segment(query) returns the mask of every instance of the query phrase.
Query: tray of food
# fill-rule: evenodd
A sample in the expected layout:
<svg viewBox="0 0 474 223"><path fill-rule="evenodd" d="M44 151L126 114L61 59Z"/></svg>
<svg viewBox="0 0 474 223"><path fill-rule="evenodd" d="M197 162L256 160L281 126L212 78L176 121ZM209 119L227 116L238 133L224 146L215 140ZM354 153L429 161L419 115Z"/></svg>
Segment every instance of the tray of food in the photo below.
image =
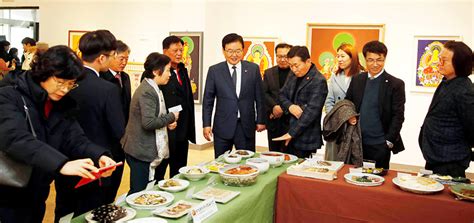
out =
<svg viewBox="0 0 474 223"><path fill-rule="evenodd" d="M360 186L378 186L382 185L385 179L383 177L376 175L372 174L360 173L349 173L344 175L345 181L351 184L357 185Z"/></svg>
<svg viewBox="0 0 474 223"><path fill-rule="evenodd" d="M170 179L166 180L162 180L158 182L158 187L163 190L170 192L177 192L181 191L185 189L190 185L189 181L181 179Z"/></svg>
<svg viewBox="0 0 474 223"><path fill-rule="evenodd" d="M85 216L86 221L90 223L109 222L126 222L132 219L136 216L136 212L134 209L126 207L122 207L111 204L106 204L108 205L103 205L87 213Z"/></svg>
<svg viewBox="0 0 474 223"><path fill-rule="evenodd" d="M174 204L164 209L160 208L159 208L152 212L155 215L168 218L179 218L187 214L189 211L196 203L192 203L187 201L181 200Z"/></svg>
<svg viewBox="0 0 474 223"><path fill-rule="evenodd" d="M392 179L392 181L395 185L399 186L402 190L414 193L421 194L430 194L438 192L444 190L444 186L440 183L433 179L428 178L424 177L408 175L400 175L397 177Z"/></svg>
<svg viewBox="0 0 474 223"><path fill-rule="evenodd" d="M159 191L141 191L127 196L126 201L132 208L141 209L154 209L161 206L166 206L171 203L174 199L173 195L167 192Z"/></svg>
<svg viewBox="0 0 474 223"><path fill-rule="evenodd" d="M193 198L204 200L211 198L214 198L216 202L221 203L226 203L233 199L240 194L240 191L234 191L212 187L206 187L206 188L194 194L193 193Z"/></svg>

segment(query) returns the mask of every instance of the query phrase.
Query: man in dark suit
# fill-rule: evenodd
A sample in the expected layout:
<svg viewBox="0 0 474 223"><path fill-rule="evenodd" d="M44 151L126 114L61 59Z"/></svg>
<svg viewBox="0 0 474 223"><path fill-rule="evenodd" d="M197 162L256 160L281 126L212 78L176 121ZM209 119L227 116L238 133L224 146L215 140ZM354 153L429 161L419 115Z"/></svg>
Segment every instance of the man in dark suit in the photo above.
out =
<svg viewBox="0 0 474 223"><path fill-rule="evenodd" d="M264 74L263 90L265 95L265 105L267 134L269 147L270 151L275 151L284 152L286 148L284 141L272 141L272 139L284 135L288 130L288 117L283 110L279 98L279 94L280 90L284 85L290 70L287 55L292 46L285 43L280 43L275 48L277 66L267 69Z"/></svg>
<svg viewBox="0 0 474 223"><path fill-rule="evenodd" d="M282 107L286 114L290 115L289 128L288 132L279 139L284 140L286 145L288 145L289 152L301 158L308 157L322 147L321 122L322 110L328 91L326 80L322 74L317 70L315 65L311 61L309 51L306 46L293 46L288 53L289 64L291 71L287 80L280 92L280 99Z"/></svg>
<svg viewBox="0 0 474 223"><path fill-rule="evenodd" d="M169 36L164 39L162 43L163 49L163 54L167 56L171 59L171 75L168 84L159 86L164 96L167 109L177 106L181 106L181 112L180 110L176 129L172 130L168 130L168 134L170 155L169 161L170 169L170 176L173 176L179 173L180 168L187 165L189 142L196 143L195 128L194 102L192 90L188 72L181 60L182 60L184 42L178 36Z"/></svg>
<svg viewBox="0 0 474 223"><path fill-rule="evenodd" d="M209 68L207 76L203 101L203 135L209 142L214 133L214 149L216 158L226 151L231 149L234 144L237 149L245 149L255 151L255 131L261 132L265 129L264 102L262 87L262 81L259 68L256 64L245 61L243 61L243 50L244 44L243 39L239 34L232 33L225 36L222 41L223 53L226 59L226 61L214 65ZM214 106L214 101L217 99L213 128L211 128L211 118Z"/></svg>
<svg viewBox="0 0 474 223"><path fill-rule="evenodd" d="M360 114L359 120L361 128L363 145L363 159L376 161L376 167L379 168L389 169L390 159L391 155L390 151L395 154L405 149L401 138L400 133L404 119L405 87L403 81L387 73L384 69L384 65L387 53L387 48L382 42L376 41L371 41L364 45L363 52L366 62L368 71L354 77L351 82L347 92L346 99L351 100Z"/></svg>
<svg viewBox="0 0 474 223"><path fill-rule="evenodd" d="M474 110L474 86L468 77L472 69L472 62L473 54L471 49L463 42L458 42L450 41L445 43L444 47L439 56L439 72L445 77L437 88L434 95L419 135L419 144L426 162L425 168L431 170L435 173L441 175L449 175L453 177L465 177L465 171L469 166L471 159L472 148L474 145L474 117L472 113Z"/></svg>
<svg viewBox="0 0 474 223"><path fill-rule="evenodd" d="M121 103L123 115L125 120L123 128L125 128L128 121L130 104L131 98L131 91L130 78L128 74L124 70L127 64L130 52L130 48L126 44L119 40L116 40L116 53L115 57L111 59L110 64L110 68L105 72L100 72L100 77L116 85L120 92L120 96L119 99ZM116 168L110 179L111 183L109 189L104 191L105 201L112 203L115 199L117 192L121 182L124 166L121 166ZM123 149L122 145L119 143L114 143L115 148L111 149L117 153L115 158L116 162L125 161L125 157L122 153Z"/></svg>
<svg viewBox="0 0 474 223"><path fill-rule="evenodd" d="M79 48L82 54L85 70L83 79L78 82L79 87L70 92L70 96L78 103L79 109L78 120L86 135L92 142L105 148L109 149L114 159L123 160L124 152L118 144L124 132L125 121L120 100L119 88L114 84L100 78L99 72L108 70L110 66L110 61L115 57L116 41L114 35L107 30L97 30L83 35L79 42ZM79 179L68 177L58 177L55 184L57 193L56 202L56 220L63 216L72 212L77 216L88 211L104 204L111 203L107 199L105 191L110 190L111 184L110 180L106 179L101 180L102 186L96 181L76 189L73 188Z"/></svg>

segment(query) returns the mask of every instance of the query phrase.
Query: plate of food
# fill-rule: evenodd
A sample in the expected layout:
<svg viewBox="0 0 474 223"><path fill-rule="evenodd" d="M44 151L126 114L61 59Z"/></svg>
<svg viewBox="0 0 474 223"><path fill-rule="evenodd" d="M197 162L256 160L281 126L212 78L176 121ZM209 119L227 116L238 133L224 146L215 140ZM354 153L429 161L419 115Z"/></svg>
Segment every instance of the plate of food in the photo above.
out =
<svg viewBox="0 0 474 223"><path fill-rule="evenodd" d="M141 191L143 192L138 192L127 196L126 201L132 208L139 209L154 209L161 206L166 206L171 203L174 199L173 195L167 192L159 191Z"/></svg>
<svg viewBox="0 0 474 223"><path fill-rule="evenodd" d="M132 219L136 216L136 212L134 209L126 207L122 207L111 204L106 204L108 205L103 205L87 213L85 216L86 221L90 223L109 222L126 222Z"/></svg>
<svg viewBox="0 0 474 223"><path fill-rule="evenodd" d="M385 179L382 177L373 174L359 173L349 173L344 175L345 181L351 184L352 184L360 186L377 186L382 185Z"/></svg>
<svg viewBox="0 0 474 223"><path fill-rule="evenodd" d="M221 203L226 203L228 202L240 194L240 192L238 191L234 191L216 188L214 187L206 187L206 188L194 194L193 193L193 198L199 199L201 200L205 200L209 198L214 198L216 202Z"/></svg>
<svg viewBox="0 0 474 223"><path fill-rule="evenodd" d="M220 169L226 167L228 164L214 160L206 164L205 165L205 166L209 171L214 173L218 173Z"/></svg>
<svg viewBox="0 0 474 223"><path fill-rule="evenodd" d="M399 186L402 190L414 193L421 194L430 194L438 192L444 190L444 186L440 183L433 179L428 178L424 177L408 175L406 176L400 176L400 175L397 177L392 179L392 181L395 185Z"/></svg>
<svg viewBox="0 0 474 223"><path fill-rule="evenodd" d="M179 218L187 214L189 211L196 203L192 203L187 201L181 200L170 206L165 209L159 208L152 212L155 215L168 218Z"/></svg>
<svg viewBox="0 0 474 223"><path fill-rule="evenodd" d="M244 159L253 157L255 153L253 151L247 150L235 150L235 151L231 153L233 154L237 154L239 155Z"/></svg>
<svg viewBox="0 0 474 223"><path fill-rule="evenodd" d="M141 218L132 220L127 222L128 223L167 223L168 221L164 219L155 217L144 217L146 218Z"/></svg>
<svg viewBox="0 0 474 223"><path fill-rule="evenodd" d="M470 184L466 184L460 183L462 184L458 184L450 186L450 189L452 193L456 195L459 199L464 200L474 201L474 185Z"/></svg>
<svg viewBox="0 0 474 223"><path fill-rule="evenodd" d="M290 154L284 154L284 163L292 163L297 161L298 159L298 157L294 155Z"/></svg>
<svg viewBox="0 0 474 223"><path fill-rule="evenodd" d="M162 180L158 182L158 187L163 190L170 192L177 192L181 191L185 189L190 185L189 181L181 179L170 179L166 180Z"/></svg>

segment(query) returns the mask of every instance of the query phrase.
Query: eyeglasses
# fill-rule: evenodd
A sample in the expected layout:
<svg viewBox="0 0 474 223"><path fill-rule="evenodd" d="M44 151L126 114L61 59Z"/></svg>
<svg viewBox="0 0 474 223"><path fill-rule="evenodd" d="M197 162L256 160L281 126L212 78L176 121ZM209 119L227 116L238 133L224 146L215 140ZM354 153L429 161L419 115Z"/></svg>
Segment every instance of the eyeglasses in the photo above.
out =
<svg viewBox="0 0 474 223"><path fill-rule="evenodd" d="M373 60L375 59L369 59L365 61L370 64L374 64L375 63L380 64L384 63L385 60L381 59Z"/></svg>
<svg viewBox="0 0 474 223"><path fill-rule="evenodd" d="M68 91L70 91L78 87L80 85L74 82L61 82L57 80L55 76L52 76L56 83L56 88L61 90L66 89Z"/></svg>
<svg viewBox="0 0 474 223"><path fill-rule="evenodd" d="M233 50L227 49L229 50L225 50L226 53L230 55L237 54L235 55L239 55L243 53L243 50L239 49L237 50Z"/></svg>

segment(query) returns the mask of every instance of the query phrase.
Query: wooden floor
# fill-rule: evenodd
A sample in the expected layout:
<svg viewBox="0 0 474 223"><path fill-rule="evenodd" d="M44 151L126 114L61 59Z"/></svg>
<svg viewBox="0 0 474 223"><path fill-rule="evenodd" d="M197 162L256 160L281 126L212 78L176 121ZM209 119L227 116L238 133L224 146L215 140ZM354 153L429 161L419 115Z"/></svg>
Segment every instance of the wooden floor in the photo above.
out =
<svg viewBox="0 0 474 223"><path fill-rule="evenodd" d="M212 160L214 157L214 151L212 146L210 148L202 150L198 150L190 149L188 157L188 165L193 165ZM54 182L51 186L50 194L46 203L46 212L45 217L43 221L45 223L50 223L54 222L54 217L55 199L56 193L54 189ZM124 173L123 175L122 182L119 189L117 194L120 195L129 191L129 175L130 171L128 165L125 165ZM169 171L168 169L164 178L169 178Z"/></svg>

